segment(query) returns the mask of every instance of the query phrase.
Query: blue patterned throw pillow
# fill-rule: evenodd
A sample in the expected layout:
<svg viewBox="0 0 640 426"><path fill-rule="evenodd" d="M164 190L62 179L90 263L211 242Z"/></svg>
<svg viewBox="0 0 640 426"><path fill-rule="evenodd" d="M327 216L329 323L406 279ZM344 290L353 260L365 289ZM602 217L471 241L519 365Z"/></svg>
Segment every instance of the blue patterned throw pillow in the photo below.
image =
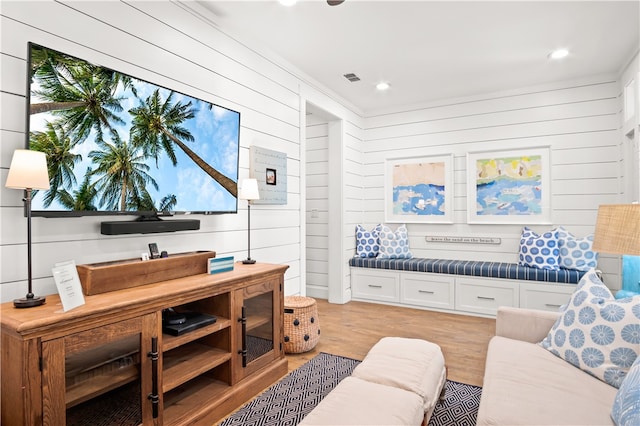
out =
<svg viewBox="0 0 640 426"><path fill-rule="evenodd" d="M593 240L593 234L580 239L571 234L564 227L560 226L557 229L559 253L559 264L561 268L583 271L587 271L592 268L597 268L597 263L598 253L592 250Z"/></svg>
<svg viewBox="0 0 640 426"><path fill-rule="evenodd" d="M630 369L616 394L611 414L611 418L617 426L635 426L640 425L640 355Z"/></svg>
<svg viewBox="0 0 640 426"><path fill-rule="evenodd" d="M382 225L378 223L370 232L360 225L356 225L356 253L355 257L370 258L376 257L379 252L379 235Z"/></svg>
<svg viewBox="0 0 640 426"><path fill-rule="evenodd" d="M631 366L640 354L640 296L616 300L608 289L597 276L593 268L582 277L568 303L561 308L561 315L540 345L562 359L610 385L619 388Z"/></svg>
<svg viewBox="0 0 640 426"><path fill-rule="evenodd" d="M383 225L379 234L380 238L380 249L379 258L396 259L408 259L413 257L409 247L408 234L406 226L404 225L399 226L395 232L391 230L388 226Z"/></svg>
<svg viewBox="0 0 640 426"><path fill-rule="evenodd" d="M519 265L524 266L533 267L541 269L559 270L559 255L560 251L558 247L557 231L555 230L539 235L527 227L523 227L520 243L519 256Z"/></svg>

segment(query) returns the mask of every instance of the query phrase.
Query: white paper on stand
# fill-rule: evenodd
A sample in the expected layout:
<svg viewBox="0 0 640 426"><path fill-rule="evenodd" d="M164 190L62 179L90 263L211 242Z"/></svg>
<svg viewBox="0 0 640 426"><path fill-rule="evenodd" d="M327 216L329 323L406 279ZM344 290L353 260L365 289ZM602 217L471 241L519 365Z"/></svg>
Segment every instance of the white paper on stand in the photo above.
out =
<svg viewBox="0 0 640 426"><path fill-rule="evenodd" d="M65 312L82 305L85 303L83 295L81 283L76 268L75 262L72 259L71 261L63 262L55 264L52 270L54 281L55 281L62 304L63 310Z"/></svg>

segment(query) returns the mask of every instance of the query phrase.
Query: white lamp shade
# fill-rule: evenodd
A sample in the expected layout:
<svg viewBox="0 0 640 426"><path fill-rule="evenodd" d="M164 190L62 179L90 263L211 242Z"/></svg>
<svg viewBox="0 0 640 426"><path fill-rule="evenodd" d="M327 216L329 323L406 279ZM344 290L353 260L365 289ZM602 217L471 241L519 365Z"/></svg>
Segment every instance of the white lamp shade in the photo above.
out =
<svg viewBox="0 0 640 426"><path fill-rule="evenodd" d="M27 150L23 149L19 149L14 151L10 168L5 186L8 188L19 189L49 189L50 185L46 160L46 155L42 152Z"/></svg>
<svg viewBox="0 0 640 426"><path fill-rule="evenodd" d="M243 179L240 185L238 198L244 200L258 200L260 199L257 180L249 178L251 179Z"/></svg>

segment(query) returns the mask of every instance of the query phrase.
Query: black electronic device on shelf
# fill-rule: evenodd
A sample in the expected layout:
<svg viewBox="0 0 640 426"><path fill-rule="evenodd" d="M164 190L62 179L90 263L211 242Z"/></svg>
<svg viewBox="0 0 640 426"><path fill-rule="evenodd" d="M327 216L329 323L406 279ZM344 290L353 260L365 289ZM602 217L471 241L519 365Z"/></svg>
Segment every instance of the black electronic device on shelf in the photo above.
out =
<svg viewBox="0 0 640 426"><path fill-rule="evenodd" d="M163 313L163 333L175 336L178 336L214 323L217 321L217 317L213 315L195 312L174 313L165 320L165 316Z"/></svg>

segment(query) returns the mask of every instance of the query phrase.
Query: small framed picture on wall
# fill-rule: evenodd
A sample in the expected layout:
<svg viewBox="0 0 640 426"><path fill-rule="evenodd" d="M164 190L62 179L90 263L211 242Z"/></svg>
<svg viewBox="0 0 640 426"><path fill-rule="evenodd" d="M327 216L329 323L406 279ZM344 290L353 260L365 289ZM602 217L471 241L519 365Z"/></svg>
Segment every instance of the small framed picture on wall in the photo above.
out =
<svg viewBox="0 0 640 426"><path fill-rule="evenodd" d="M260 200L253 200L251 204L276 205L282 205L287 204L287 154L284 152L280 152L252 145L250 148L250 177L257 180L260 196Z"/></svg>
<svg viewBox="0 0 640 426"><path fill-rule="evenodd" d="M265 183L268 185L277 185L277 174L276 169L268 168L266 168Z"/></svg>

